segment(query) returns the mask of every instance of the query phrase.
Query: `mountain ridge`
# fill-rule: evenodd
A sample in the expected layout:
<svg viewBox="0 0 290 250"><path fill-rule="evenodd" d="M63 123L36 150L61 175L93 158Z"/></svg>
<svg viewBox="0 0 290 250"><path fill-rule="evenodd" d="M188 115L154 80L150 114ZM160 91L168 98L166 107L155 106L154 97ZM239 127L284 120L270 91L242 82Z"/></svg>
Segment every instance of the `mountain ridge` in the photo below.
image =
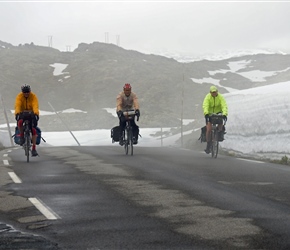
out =
<svg viewBox="0 0 290 250"><path fill-rule="evenodd" d="M28 44L16 46L0 41L0 55L2 59L0 65L1 72L0 79L0 89L6 109L13 110L15 97L23 84L29 84L38 96L41 110L52 111L48 103L52 104L55 110L59 111L71 108L80 109L88 113L62 114L73 130L100 128L109 128L117 124L117 119L103 108L114 108L117 94L121 91L124 83L129 82L139 98L141 114L140 122L143 127L180 126L180 118L195 119L196 124L204 119L201 108L202 100L215 80L220 84L219 89L220 93L227 93L229 88L238 90L271 84L287 80L290 76L290 71L286 69L290 66L290 55L274 54L268 54L248 55L215 61L206 60L182 63L174 59L159 55L147 54L132 50L127 50L112 44L94 42L90 44L82 43L72 52L62 52L53 48ZM65 129L63 125L53 116L41 116L41 122L46 130L54 131ZM256 71L280 72L267 77L264 81L252 81L240 73L246 72ZM53 75L54 70L53 63L67 64L63 74ZM236 71L231 70L230 63L248 62L245 66ZM13 121L14 115L9 113L9 119Z"/></svg>

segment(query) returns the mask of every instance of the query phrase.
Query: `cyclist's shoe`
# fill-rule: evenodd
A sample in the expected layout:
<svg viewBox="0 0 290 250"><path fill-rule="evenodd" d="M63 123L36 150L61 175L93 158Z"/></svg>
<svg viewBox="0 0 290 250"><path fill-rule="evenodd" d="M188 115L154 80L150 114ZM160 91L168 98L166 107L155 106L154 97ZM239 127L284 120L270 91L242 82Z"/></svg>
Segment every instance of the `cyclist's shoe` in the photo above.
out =
<svg viewBox="0 0 290 250"><path fill-rule="evenodd" d="M207 146L205 150L204 151L208 154L212 153L211 152L210 144L208 143L207 142Z"/></svg>
<svg viewBox="0 0 290 250"><path fill-rule="evenodd" d="M123 146L124 145L124 141L123 138L120 138L119 141L119 145Z"/></svg>
<svg viewBox="0 0 290 250"><path fill-rule="evenodd" d="M203 150L207 153L205 154L210 154L212 152L210 151L212 150L208 149Z"/></svg>
<svg viewBox="0 0 290 250"><path fill-rule="evenodd" d="M38 154L36 150L35 149L31 151L32 157L38 156Z"/></svg>
<svg viewBox="0 0 290 250"><path fill-rule="evenodd" d="M133 138L133 144L138 144L138 140L134 137Z"/></svg>
<svg viewBox="0 0 290 250"><path fill-rule="evenodd" d="M22 146L24 144L25 140L23 136L20 136L19 141L19 145Z"/></svg>

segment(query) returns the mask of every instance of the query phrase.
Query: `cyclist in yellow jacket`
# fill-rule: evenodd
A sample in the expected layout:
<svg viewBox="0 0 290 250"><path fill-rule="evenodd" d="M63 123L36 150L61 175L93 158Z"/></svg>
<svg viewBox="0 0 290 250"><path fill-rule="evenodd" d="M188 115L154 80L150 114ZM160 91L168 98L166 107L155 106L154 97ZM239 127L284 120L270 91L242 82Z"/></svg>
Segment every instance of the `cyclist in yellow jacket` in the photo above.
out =
<svg viewBox="0 0 290 250"><path fill-rule="evenodd" d="M126 83L123 87L123 91L118 94L116 102L116 111L119 119L120 131L120 136L119 144L122 145L124 144L123 137L123 132L125 128L126 124L126 120L123 114L123 112L129 110L133 110L134 108L136 116L139 118L140 116L139 104L137 96L134 92L131 91L132 87L129 83ZM136 144L138 143L139 128L136 124L134 120L131 120L131 123L133 131L133 143Z"/></svg>
<svg viewBox="0 0 290 250"><path fill-rule="evenodd" d="M38 154L36 150L36 142L37 134L36 129L39 118L39 110L38 99L36 95L32 91L31 93L31 88L29 85L25 85L21 87L21 92L16 96L15 103L15 120L16 118L18 128L20 132L20 145L23 145L24 141L23 121L26 119L30 120L30 126L32 133L32 156L37 156ZM34 117L24 117L23 113L21 113L25 111L31 111L34 113Z"/></svg>
<svg viewBox="0 0 290 250"><path fill-rule="evenodd" d="M207 146L205 150L205 151L208 155L210 152L210 134L212 127L210 116L212 114L222 114L223 116L224 121L227 121L228 111L228 109L226 101L224 97L219 93L218 94L218 90L216 86L211 86L210 89L210 93L207 94L204 99L203 104L203 112L205 117L206 127L206 134ZM222 124L219 124L219 130L220 138L224 139L223 138L223 135Z"/></svg>

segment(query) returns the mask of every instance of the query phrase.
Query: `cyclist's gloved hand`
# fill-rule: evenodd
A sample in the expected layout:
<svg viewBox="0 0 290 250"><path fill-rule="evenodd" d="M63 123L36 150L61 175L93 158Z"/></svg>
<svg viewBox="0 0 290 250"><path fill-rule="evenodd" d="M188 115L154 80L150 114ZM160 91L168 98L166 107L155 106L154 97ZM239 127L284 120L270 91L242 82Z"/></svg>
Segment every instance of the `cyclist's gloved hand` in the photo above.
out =
<svg viewBox="0 0 290 250"><path fill-rule="evenodd" d="M18 121L20 120L20 114L16 114L15 116L15 120Z"/></svg>
<svg viewBox="0 0 290 250"><path fill-rule="evenodd" d="M117 114L120 119L123 115L123 113L120 109L117 113Z"/></svg>
<svg viewBox="0 0 290 250"><path fill-rule="evenodd" d="M205 116L206 122L209 122L209 115L207 113Z"/></svg>
<svg viewBox="0 0 290 250"><path fill-rule="evenodd" d="M35 120L38 121L39 120L39 116L37 115L35 115Z"/></svg>
<svg viewBox="0 0 290 250"><path fill-rule="evenodd" d="M223 118L226 123L227 120L227 116L223 115Z"/></svg>
<svg viewBox="0 0 290 250"><path fill-rule="evenodd" d="M139 109L136 109L135 113L137 117L140 117L140 113Z"/></svg>

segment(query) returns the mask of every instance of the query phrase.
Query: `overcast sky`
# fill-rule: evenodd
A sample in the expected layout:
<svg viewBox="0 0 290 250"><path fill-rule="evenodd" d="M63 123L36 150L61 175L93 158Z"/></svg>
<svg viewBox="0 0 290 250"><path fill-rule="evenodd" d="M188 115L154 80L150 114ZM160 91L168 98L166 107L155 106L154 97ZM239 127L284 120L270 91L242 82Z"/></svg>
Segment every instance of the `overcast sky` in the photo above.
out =
<svg viewBox="0 0 290 250"><path fill-rule="evenodd" d="M0 2L1 13L0 18L0 40L16 45L32 42L36 45L47 46L52 43L52 47L63 51L76 49L79 43L107 42L119 45L125 49L135 50L145 53L151 53L168 52L195 55L210 53L217 53L224 50L266 49L279 50L290 54L290 2L237 1L225 2L206 1L194 2L179 1L175 2L151 2L147 1L137 2L124 1L106 2L73 1L51 2L47 1L39 2L13 2Z"/></svg>

